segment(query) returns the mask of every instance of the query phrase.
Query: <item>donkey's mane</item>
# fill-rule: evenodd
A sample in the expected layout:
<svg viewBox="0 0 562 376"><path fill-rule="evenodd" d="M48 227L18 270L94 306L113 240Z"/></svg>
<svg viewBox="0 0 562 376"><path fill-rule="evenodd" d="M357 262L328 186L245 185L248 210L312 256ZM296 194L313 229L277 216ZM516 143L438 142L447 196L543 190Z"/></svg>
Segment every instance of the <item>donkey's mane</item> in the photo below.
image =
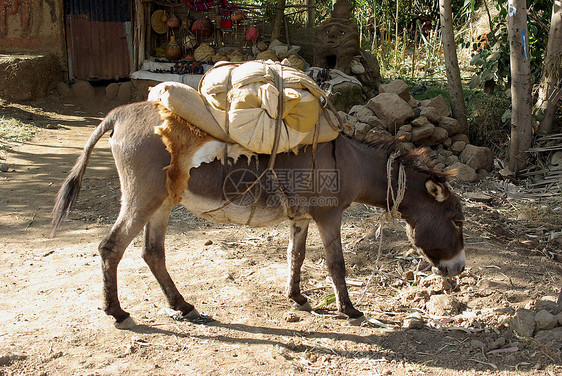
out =
<svg viewBox="0 0 562 376"><path fill-rule="evenodd" d="M456 174L456 170L443 171L434 167L436 163L428 156L427 148L419 147L410 151L395 158L395 160L406 168L410 168L420 173L426 174L435 181L440 183L444 183L453 178ZM345 137L367 147L368 148L385 154L387 158L397 151L401 141L399 138L394 138L390 140L360 141L345 135Z"/></svg>

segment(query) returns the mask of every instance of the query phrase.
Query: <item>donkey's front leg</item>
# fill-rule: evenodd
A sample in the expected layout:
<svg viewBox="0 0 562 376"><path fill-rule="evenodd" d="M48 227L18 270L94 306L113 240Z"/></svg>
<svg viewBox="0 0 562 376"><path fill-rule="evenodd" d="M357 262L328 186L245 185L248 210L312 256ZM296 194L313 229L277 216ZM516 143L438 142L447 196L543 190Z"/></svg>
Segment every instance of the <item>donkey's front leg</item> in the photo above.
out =
<svg viewBox="0 0 562 376"><path fill-rule="evenodd" d="M346 273L341 241L341 222L342 212L336 208L332 210L327 210L314 218L318 226L321 238L325 248L327 256L327 264L329 272L332 278L335 290L338 310L352 319L359 319L363 317L363 313L354 308L348 294L345 278Z"/></svg>
<svg viewBox="0 0 562 376"><path fill-rule="evenodd" d="M300 286L301 274L301 269L305 256L306 239L308 230L309 220L304 220L302 221L291 221L290 226L290 235L289 244L287 250L287 258L289 269L289 276L287 286L287 296L297 304L297 309L305 311L309 311L312 309L306 297L301 294Z"/></svg>

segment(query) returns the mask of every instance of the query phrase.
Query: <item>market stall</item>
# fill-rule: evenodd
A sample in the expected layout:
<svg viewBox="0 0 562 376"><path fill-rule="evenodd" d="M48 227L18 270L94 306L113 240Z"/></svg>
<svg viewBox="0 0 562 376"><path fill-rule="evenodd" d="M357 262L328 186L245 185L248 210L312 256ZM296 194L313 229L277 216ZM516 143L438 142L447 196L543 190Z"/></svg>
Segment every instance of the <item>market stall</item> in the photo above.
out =
<svg viewBox="0 0 562 376"><path fill-rule="evenodd" d="M227 0L169 0L142 2L136 11L136 23L142 25L135 36L138 40L136 53L138 70L131 74L131 78L158 81L174 81L184 83L196 88L203 74L218 61L242 62L257 59L280 61L286 58L295 66L303 70L309 65L299 54L300 46L286 44L277 40L266 40L263 35L271 32L271 20L266 17L263 8L248 5L236 4ZM284 40L289 40L288 29Z"/></svg>

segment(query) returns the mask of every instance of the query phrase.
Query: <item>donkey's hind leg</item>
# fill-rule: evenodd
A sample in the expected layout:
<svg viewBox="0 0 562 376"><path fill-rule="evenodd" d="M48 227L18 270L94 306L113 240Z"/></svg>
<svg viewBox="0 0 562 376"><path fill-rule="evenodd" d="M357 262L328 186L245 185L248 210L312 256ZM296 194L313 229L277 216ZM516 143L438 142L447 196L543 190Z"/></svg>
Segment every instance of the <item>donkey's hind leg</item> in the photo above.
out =
<svg viewBox="0 0 562 376"><path fill-rule="evenodd" d="M145 243L142 255L159 284L165 295L169 304L173 309L181 312L183 318L190 319L195 319L200 317L199 313L195 310L194 306L186 302L176 287L167 270L165 260L165 236L169 217L172 207L171 200L167 199L158 210L154 213L145 227Z"/></svg>
<svg viewBox="0 0 562 376"><path fill-rule="evenodd" d="M134 205L127 205L126 200L122 206L119 215L108 236L99 244L99 251L102 261L104 300L104 309L105 313L114 317L116 321L115 325L119 328L126 328L135 324L129 317L129 313L123 310L120 305L118 297L117 280L117 271L118 265L127 247L133 239L141 230L154 210L135 210Z"/></svg>

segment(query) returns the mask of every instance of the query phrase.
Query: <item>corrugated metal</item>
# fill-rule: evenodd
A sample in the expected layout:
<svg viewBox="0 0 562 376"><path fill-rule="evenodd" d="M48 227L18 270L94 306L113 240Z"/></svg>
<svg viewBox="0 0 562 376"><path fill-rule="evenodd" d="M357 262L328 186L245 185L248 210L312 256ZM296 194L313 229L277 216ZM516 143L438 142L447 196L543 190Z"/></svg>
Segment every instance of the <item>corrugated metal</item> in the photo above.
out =
<svg viewBox="0 0 562 376"><path fill-rule="evenodd" d="M131 11L130 0L69 0L65 1L67 33L67 43L69 62L69 79L97 80L108 79L116 79L128 77L131 69L132 54Z"/></svg>

